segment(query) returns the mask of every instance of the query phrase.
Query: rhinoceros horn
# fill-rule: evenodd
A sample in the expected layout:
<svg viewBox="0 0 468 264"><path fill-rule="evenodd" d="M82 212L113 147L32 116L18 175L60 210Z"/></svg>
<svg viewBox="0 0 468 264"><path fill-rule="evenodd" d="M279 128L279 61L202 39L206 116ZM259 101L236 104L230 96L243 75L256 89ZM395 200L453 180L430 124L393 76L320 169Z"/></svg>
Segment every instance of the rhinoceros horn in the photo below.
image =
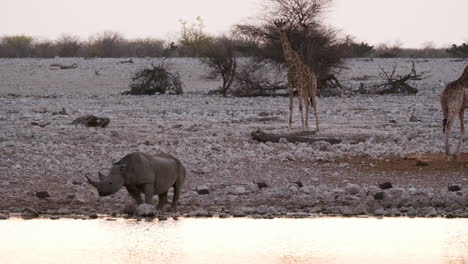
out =
<svg viewBox="0 0 468 264"><path fill-rule="evenodd" d="M106 178L105 177L102 173L98 172L98 174L100 181L102 181Z"/></svg>
<svg viewBox="0 0 468 264"><path fill-rule="evenodd" d="M89 183L92 185L97 188L98 186L98 184L94 181L87 176L89 175L86 175L86 177Z"/></svg>

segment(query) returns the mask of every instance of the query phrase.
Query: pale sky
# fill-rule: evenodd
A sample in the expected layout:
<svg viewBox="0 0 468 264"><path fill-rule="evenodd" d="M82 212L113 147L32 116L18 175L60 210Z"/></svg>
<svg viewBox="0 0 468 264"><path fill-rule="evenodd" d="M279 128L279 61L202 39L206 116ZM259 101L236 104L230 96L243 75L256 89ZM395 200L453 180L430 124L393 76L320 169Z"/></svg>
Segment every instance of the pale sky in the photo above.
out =
<svg viewBox="0 0 468 264"><path fill-rule="evenodd" d="M180 30L180 19L194 22L197 15L203 18L207 32L215 34L229 31L231 26L257 14L260 0L111 0L0 0L0 35L25 34L41 38L55 39L62 33L77 35L85 39L93 34L109 30L121 32L126 38L153 37L164 39L175 38ZM337 0L326 15L325 22L347 34L355 36L358 41L364 41L374 45L382 43L392 44L398 41L406 47L420 47L425 43L431 42L439 46L468 41L468 0Z"/></svg>

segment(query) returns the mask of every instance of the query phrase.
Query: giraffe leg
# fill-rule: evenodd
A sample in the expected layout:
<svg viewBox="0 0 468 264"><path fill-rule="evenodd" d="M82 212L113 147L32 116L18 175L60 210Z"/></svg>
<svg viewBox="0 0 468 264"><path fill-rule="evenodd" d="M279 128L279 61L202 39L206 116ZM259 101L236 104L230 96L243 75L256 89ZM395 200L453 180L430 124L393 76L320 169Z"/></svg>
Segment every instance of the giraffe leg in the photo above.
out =
<svg viewBox="0 0 468 264"><path fill-rule="evenodd" d="M312 104L313 110L314 108L314 114L316 123L316 127L318 133L319 131L319 122L317 110L317 103L316 99L314 95L311 95L310 99Z"/></svg>
<svg viewBox="0 0 468 264"><path fill-rule="evenodd" d="M449 113L447 117L447 120L445 130L445 154L447 159L450 160L451 160L452 156L451 158L450 148L449 139L454 118L454 115Z"/></svg>
<svg viewBox="0 0 468 264"><path fill-rule="evenodd" d="M461 147L462 141L463 143L464 134L465 130L464 129L464 108L463 108L459 111L460 127L460 136L458 146L457 145L457 150L454 156L454 160L455 159L458 157Z"/></svg>
<svg viewBox="0 0 468 264"><path fill-rule="evenodd" d="M293 98L293 88L291 83L289 80L288 85L288 90L290 102L289 110L290 110L289 120L288 127L290 129L292 128L292 124L293 108L294 101Z"/></svg>
<svg viewBox="0 0 468 264"><path fill-rule="evenodd" d="M310 103L308 99L309 95L308 94L304 94L302 100L303 98L303 100L305 104L305 129L307 130L309 128L308 124L310 109Z"/></svg>
<svg viewBox="0 0 468 264"><path fill-rule="evenodd" d="M305 127L304 117L303 104L302 96L303 92L301 88L299 88L298 91L299 108L300 113L301 117L302 127L303 131Z"/></svg>

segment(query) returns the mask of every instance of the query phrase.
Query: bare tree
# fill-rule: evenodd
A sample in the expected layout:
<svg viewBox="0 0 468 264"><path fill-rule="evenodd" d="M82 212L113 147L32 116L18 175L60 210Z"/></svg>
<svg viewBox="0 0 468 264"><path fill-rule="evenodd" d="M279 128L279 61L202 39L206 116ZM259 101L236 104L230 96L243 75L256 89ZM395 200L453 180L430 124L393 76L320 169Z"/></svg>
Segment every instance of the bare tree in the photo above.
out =
<svg viewBox="0 0 468 264"><path fill-rule="evenodd" d="M112 31L105 31L90 38L89 48L91 49L90 53L91 56L104 57L122 57L126 52L126 45L127 41L126 40L121 33Z"/></svg>
<svg viewBox="0 0 468 264"><path fill-rule="evenodd" d="M61 57L77 57L79 53L79 49L81 48L82 44L78 36L74 36L66 34L62 34L56 41L56 46L58 50L58 55Z"/></svg>
<svg viewBox="0 0 468 264"><path fill-rule="evenodd" d="M202 55L204 56L200 58L201 62L209 67L210 71L208 77L211 79L222 79L222 86L220 91L225 97L233 82L236 74L237 66L237 59L235 53L235 49L233 40L225 36L216 39L211 42L206 48Z"/></svg>
<svg viewBox="0 0 468 264"><path fill-rule="evenodd" d="M274 21L279 20L285 21L289 39L294 50L296 50L304 63L310 67L318 76L319 84L319 95L322 89L327 88L327 82L321 78L327 78L332 73L331 70L341 64L344 55L340 46L340 41L335 30L324 26L322 22L323 14L331 4L333 0L265 0L263 10L257 18L257 23L236 25L235 32L242 36L248 42L255 44L250 47L252 50L249 54L253 55L256 60L260 60L273 62L280 67L284 67L285 63L277 29L274 24Z"/></svg>

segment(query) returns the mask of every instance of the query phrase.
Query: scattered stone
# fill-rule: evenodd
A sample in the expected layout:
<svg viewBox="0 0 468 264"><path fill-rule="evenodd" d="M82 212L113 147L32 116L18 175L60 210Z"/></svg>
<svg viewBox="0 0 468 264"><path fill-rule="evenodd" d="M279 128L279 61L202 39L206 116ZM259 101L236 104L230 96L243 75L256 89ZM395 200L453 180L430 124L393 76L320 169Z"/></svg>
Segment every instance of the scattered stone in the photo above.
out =
<svg viewBox="0 0 468 264"><path fill-rule="evenodd" d="M262 182L258 182L256 183L260 190L261 189L268 187L268 185L266 183Z"/></svg>
<svg viewBox="0 0 468 264"><path fill-rule="evenodd" d="M416 165L419 166L427 166L430 164L426 161L422 160L417 159L419 160L416 160Z"/></svg>
<svg viewBox="0 0 468 264"><path fill-rule="evenodd" d="M24 219L31 219L39 217L39 213L35 210L32 208L26 207L28 208L24 208L21 214L21 217Z"/></svg>
<svg viewBox="0 0 468 264"><path fill-rule="evenodd" d="M316 187L311 185L308 185L303 187L299 190L302 192L309 195L315 195L317 191Z"/></svg>
<svg viewBox="0 0 468 264"><path fill-rule="evenodd" d="M70 210L66 208L61 208L57 210L56 214L61 215L67 215L71 214Z"/></svg>
<svg viewBox="0 0 468 264"><path fill-rule="evenodd" d="M329 151L331 147L331 144L329 142L323 141L319 141L312 143L311 147L314 149L321 151Z"/></svg>
<svg viewBox="0 0 468 264"><path fill-rule="evenodd" d="M437 210L433 207L429 207L429 212L427 212L426 217L436 217L438 215Z"/></svg>
<svg viewBox="0 0 468 264"><path fill-rule="evenodd" d="M90 219L97 219L98 217L99 216L95 213L92 213L88 215Z"/></svg>
<svg viewBox="0 0 468 264"><path fill-rule="evenodd" d="M385 196L385 192L377 192L377 193L373 195L375 196L373 196L375 200L383 200Z"/></svg>
<svg viewBox="0 0 468 264"><path fill-rule="evenodd" d="M168 217L167 216L163 214L159 214L158 217L158 221L164 221L168 220Z"/></svg>
<svg viewBox="0 0 468 264"><path fill-rule="evenodd" d="M189 217L212 217L212 213L209 212L205 210L201 209L202 210L197 210L189 212L187 215Z"/></svg>
<svg viewBox="0 0 468 264"><path fill-rule="evenodd" d="M206 195L210 193L208 189L198 189L197 192L198 195Z"/></svg>
<svg viewBox="0 0 468 264"><path fill-rule="evenodd" d="M352 210L352 214L355 215L366 215L368 214L367 210L367 206L366 205L361 203Z"/></svg>
<svg viewBox="0 0 468 264"><path fill-rule="evenodd" d="M93 115L85 115L87 116L82 116L76 119L71 123L77 125L79 124L84 125L87 127L100 127L104 128L108 126L110 122L110 119L106 117L97 117Z"/></svg>
<svg viewBox="0 0 468 264"><path fill-rule="evenodd" d="M299 188L300 188L304 186L302 182L300 181L296 181L292 183L296 184Z"/></svg>
<svg viewBox="0 0 468 264"><path fill-rule="evenodd" d="M412 218L417 216L417 212L413 207L409 207L407 210L406 214L407 216Z"/></svg>
<svg viewBox="0 0 468 264"><path fill-rule="evenodd" d="M79 179L73 179L72 182L73 185L81 185L85 182L83 180Z"/></svg>
<svg viewBox="0 0 468 264"><path fill-rule="evenodd" d="M235 217L245 217L246 215L247 214L243 211L239 209L231 209L230 212L231 215Z"/></svg>
<svg viewBox="0 0 468 264"><path fill-rule="evenodd" d="M59 220L60 218L60 217L56 215L53 215L49 217L49 219L54 220Z"/></svg>
<svg viewBox="0 0 468 264"><path fill-rule="evenodd" d="M136 210L136 207L134 203L129 203L125 204L125 205L123 209L123 213L126 214L131 215L135 214Z"/></svg>
<svg viewBox="0 0 468 264"><path fill-rule="evenodd" d="M354 184L347 184L345 187L345 191L347 194L351 194L352 195L356 194L360 192L360 189L358 185Z"/></svg>
<svg viewBox="0 0 468 264"><path fill-rule="evenodd" d="M39 127L43 128L51 124L50 122L46 122L42 121L43 122L31 122L31 125L35 126L39 126Z"/></svg>
<svg viewBox="0 0 468 264"><path fill-rule="evenodd" d="M61 110L52 112L52 115L68 115L68 114L65 108L63 106Z"/></svg>
<svg viewBox="0 0 468 264"><path fill-rule="evenodd" d="M294 212L296 213L292 213L291 216L295 218L306 218L310 216L310 214L305 212Z"/></svg>
<svg viewBox="0 0 468 264"><path fill-rule="evenodd" d="M448 187L448 191L453 192L457 192L461 190L461 189L459 185L452 185Z"/></svg>
<svg viewBox="0 0 468 264"><path fill-rule="evenodd" d="M144 204L146 203L138 205L138 206L136 211L138 216L153 216L156 214L155 211L156 210L155 206L154 206L150 204Z"/></svg>
<svg viewBox="0 0 468 264"><path fill-rule="evenodd" d="M50 197L50 196L47 191L40 191L35 193L37 198L43 199L49 197Z"/></svg>
<svg viewBox="0 0 468 264"><path fill-rule="evenodd" d="M374 215L379 216L380 216L384 215L385 211L383 208L379 208L381 209L377 209L374 213Z"/></svg>
<svg viewBox="0 0 468 264"><path fill-rule="evenodd" d="M132 58L128 59L130 60L125 60L119 62L122 64L133 64L134 63Z"/></svg>
<svg viewBox="0 0 468 264"><path fill-rule="evenodd" d="M5 220L9 219L9 215L1 214L0 215L0 220Z"/></svg>
<svg viewBox="0 0 468 264"><path fill-rule="evenodd" d="M449 219L452 219L457 217L452 213L447 213L445 217Z"/></svg>
<svg viewBox="0 0 468 264"><path fill-rule="evenodd" d="M394 187L392 185L390 182L385 182L383 183L382 183L378 185L380 189L381 188L383 190L389 189Z"/></svg>
<svg viewBox="0 0 468 264"><path fill-rule="evenodd" d="M230 217L229 214L225 213L220 213L219 216L219 218L229 218Z"/></svg>
<svg viewBox="0 0 468 264"><path fill-rule="evenodd" d="M260 191L260 189L257 184L250 184L247 186L247 190L251 192L257 192L259 189Z"/></svg>
<svg viewBox="0 0 468 264"><path fill-rule="evenodd" d="M225 189L227 189L227 194L237 195L241 195L247 193L247 191L245 187L241 186L231 186Z"/></svg>
<svg viewBox="0 0 468 264"><path fill-rule="evenodd" d="M349 207L347 206L343 207L341 209L341 214L346 217L352 216L353 214L353 213Z"/></svg>

